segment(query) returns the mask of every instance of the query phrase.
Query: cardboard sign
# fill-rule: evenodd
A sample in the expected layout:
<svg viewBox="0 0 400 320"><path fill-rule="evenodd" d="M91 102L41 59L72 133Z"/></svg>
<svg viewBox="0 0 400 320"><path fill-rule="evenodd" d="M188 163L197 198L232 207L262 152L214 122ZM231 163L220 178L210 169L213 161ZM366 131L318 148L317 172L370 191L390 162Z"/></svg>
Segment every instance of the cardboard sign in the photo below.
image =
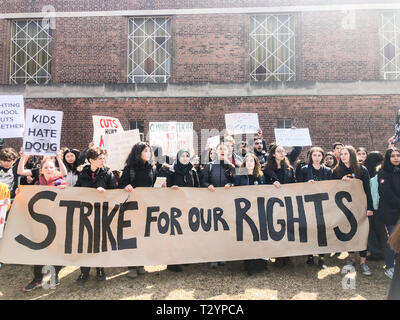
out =
<svg viewBox="0 0 400 320"><path fill-rule="evenodd" d="M106 135L104 137L104 146L107 151L106 165L112 170L120 170L124 168L126 160L133 147L136 143L140 142L140 134L138 129L136 129L114 134Z"/></svg>
<svg viewBox="0 0 400 320"><path fill-rule="evenodd" d="M62 124L63 112L59 111L55 111L34 109L26 109L26 122L23 145L24 153L28 155L32 155L55 156L58 149L60 149L61 130Z"/></svg>
<svg viewBox="0 0 400 320"><path fill-rule="evenodd" d="M274 131L275 131L275 135L276 143L281 146L312 146L312 144L308 128L285 129L275 128Z"/></svg>
<svg viewBox="0 0 400 320"><path fill-rule="evenodd" d="M98 147L105 148L105 143L104 138L106 135L110 135L120 133L124 131L120 121L116 118L105 116L92 116L93 120L93 129L94 127L93 136L93 141L95 146Z"/></svg>
<svg viewBox="0 0 400 320"><path fill-rule="evenodd" d="M233 187L229 189L217 188L213 193L206 188L182 188L175 190L168 188L136 188L133 193L122 190L108 190L100 194L96 189L76 188L59 189L55 187L37 186L22 186L12 206L0 247L0 262L12 264L27 264L106 267L160 265L240 260L362 250L366 249L369 230L369 225L366 213L366 198L360 179L349 181L335 180L312 183L297 183L285 185L280 189L267 185Z"/></svg>
<svg viewBox="0 0 400 320"><path fill-rule="evenodd" d="M14 138L23 137L24 125L24 101L23 96L0 96L0 139L9 138Z"/></svg>
<svg viewBox="0 0 400 320"><path fill-rule="evenodd" d="M193 122L149 122L149 140L151 146L157 145L162 147L163 155L167 155L171 157L176 157L177 153L180 149L188 149L192 157L194 155L193 138Z"/></svg>
<svg viewBox="0 0 400 320"><path fill-rule="evenodd" d="M258 132L259 126L258 113L234 113L232 114L225 114L226 128L229 134L233 135L240 134L253 134Z"/></svg>

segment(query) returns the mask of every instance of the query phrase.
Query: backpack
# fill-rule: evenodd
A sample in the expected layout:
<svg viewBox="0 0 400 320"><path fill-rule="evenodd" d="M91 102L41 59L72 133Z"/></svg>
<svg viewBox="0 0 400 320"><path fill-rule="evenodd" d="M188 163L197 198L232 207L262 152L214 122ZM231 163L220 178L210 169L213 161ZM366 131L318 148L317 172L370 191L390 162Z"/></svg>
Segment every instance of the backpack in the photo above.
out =
<svg viewBox="0 0 400 320"><path fill-rule="evenodd" d="M377 174L372 178L370 180L370 184L371 194L373 202L373 206L374 210L378 210L380 196L379 193L378 185L379 187L378 178L378 174Z"/></svg>

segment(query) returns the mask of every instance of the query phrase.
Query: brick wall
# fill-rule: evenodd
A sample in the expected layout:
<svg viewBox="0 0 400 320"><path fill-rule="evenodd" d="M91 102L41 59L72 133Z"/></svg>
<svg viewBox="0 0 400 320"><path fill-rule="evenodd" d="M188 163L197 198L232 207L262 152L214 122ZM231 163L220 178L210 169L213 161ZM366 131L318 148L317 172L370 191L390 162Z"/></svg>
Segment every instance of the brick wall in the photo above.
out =
<svg viewBox="0 0 400 320"><path fill-rule="evenodd" d="M0 12L5 13L28 12L41 12L43 7L47 5L52 5L58 11L96 11L119 10L138 10L145 9L149 10L168 9L214 8L236 7L293 6L316 5L327 5L327 0L78 0L14 0L10 1L4 0L0 2ZM328 5L343 4L376 4L377 0L330 0ZM394 3L394 0L380 0L379 3Z"/></svg>
<svg viewBox="0 0 400 320"><path fill-rule="evenodd" d="M194 123L194 130L200 135L202 129L214 129L223 130L225 126L224 114L238 112L258 112L261 126L268 144L274 140L274 129L278 118L291 118L297 128L309 127L313 144L321 146L330 151L332 143L338 140L356 147L363 146L370 150L377 150L384 151L387 145L387 139L394 134L395 117L400 101L400 95L383 95L381 96L318 96L302 97L298 96L282 97L222 98L147 98L135 99L131 98L109 99L25 99L25 108L35 108L60 110L64 112L61 146L84 148L91 139L93 134L92 115L106 115L119 118L125 130L129 130L129 120L144 120L146 136L149 122L154 121L190 121ZM7 139L5 145L19 148L22 144L22 139Z"/></svg>
<svg viewBox="0 0 400 320"><path fill-rule="evenodd" d="M296 51L296 80L380 80L379 31L380 20L379 11L367 11L356 11L355 30L343 28L344 12L304 12L295 14ZM250 19L248 14L220 14L216 15L177 15L172 18L172 55L171 82L236 82L249 81L249 24ZM127 83L128 17L86 17L84 18L57 18L54 33L52 56L52 83ZM152 9L207 7L269 6L299 4L299 1L210 1L77 1L52 1L58 11ZM0 84L9 84L9 63L10 31L0 33ZM37 11L45 1L20 1L0 2L0 12L15 11ZM336 0L335 3L371 3L374 1L347 1ZM324 1L302 1L303 5L324 3ZM0 23L0 32L8 25L3 19Z"/></svg>
<svg viewBox="0 0 400 320"><path fill-rule="evenodd" d="M52 83L83 83L87 84L96 83L122 83L127 81L127 62L128 28L128 18L124 17L91 17L89 18L62 18L56 20L56 29L54 32L52 55L53 59L52 66Z"/></svg>

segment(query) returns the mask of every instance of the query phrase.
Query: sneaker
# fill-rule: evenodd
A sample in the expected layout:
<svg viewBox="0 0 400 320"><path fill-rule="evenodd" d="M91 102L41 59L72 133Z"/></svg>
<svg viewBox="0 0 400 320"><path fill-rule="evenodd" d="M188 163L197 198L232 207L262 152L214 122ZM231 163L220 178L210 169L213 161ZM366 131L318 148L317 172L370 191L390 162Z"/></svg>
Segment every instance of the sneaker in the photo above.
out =
<svg viewBox="0 0 400 320"><path fill-rule="evenodd" d="M55 290L56 288L60 283L58 276L57 275L55 281L54 285L53 283L50 283L50 288L51 290Z"/></svg>
<svg viewBox="0 0 400 320"><path fill-rule="evenodd" d="M390 268L386 269L384 273L385 273L385 275L389 277L391 279L393 279L394 269L395 268Z"/></svg>
<svg viewBox="0 0 400 320"><path fill-rule="evenodd" d="M369 268L366 264L367 263L362 263L360 266L360 268L362 272L363 275L368 276L372 274Z"/></svg>
<svg viewBox="0 0 400 320"><path fill-rule="evenodd" d="M318 261L318 265L320 269L326 269L327 267L323 258L319 258Z"/></svg>
<svg viewBox="0 0 400 320"><path fill-rule="evenodd" d="M143 266L139 266L138 268L137 266L137 272L139 275L143 275L146 274L146 271L144 267Z"/></svg>
<svg viewBox="0 0 400 320"><path fill-rule="evenodd" d="M314 265L314 260L313 256L308 256L306 263L307 265L312 266Z"/></svg>
<svg viewBox="0 0 400 320"><path fill-rule="evenodd" d="M96 280L99 281L104 281L106 280L106 276L104 272L104 270L102 267L101 269L97 269L96 272Z"/></svg>
<svg viewBox="0 0 400 320"><path fill-rule="evenodd" d="M85 274L81 273L77 280L76 279L77 284L82 285L87 282L89 278L89 274Z"/></svg>
<svg viewBox="0 0 400 320"><path fill-rule="evenodd" d="M168 265L167 268L167 270L174 272L182 272L183 270L181 266L179 265Z"/></svg>
<svg viewBox="0 0 400 320"><path fill-rule="evenodd" d="M129 273L128 271L127 277L128 277L132 279L137 278L138 274L137 269L135 268L133 269L129 269Z"/></svg>
<svg viewBox="0 0 400 320"><path fill-rule="evenodd" d="M37 288L39 288L43 285L42 284L41 280L38 280L34 279L33 281L28 284L24 289L23 287L23 292L29 292Z"/></svg>

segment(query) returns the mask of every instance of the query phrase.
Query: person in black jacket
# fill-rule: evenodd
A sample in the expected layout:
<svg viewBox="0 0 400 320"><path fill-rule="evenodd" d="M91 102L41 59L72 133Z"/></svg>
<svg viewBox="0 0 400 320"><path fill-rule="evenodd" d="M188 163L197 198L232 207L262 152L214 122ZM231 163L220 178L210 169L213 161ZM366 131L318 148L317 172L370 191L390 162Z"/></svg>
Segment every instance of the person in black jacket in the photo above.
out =
<svg viewBox="0 0 400 320"><path fill-rule="evenodd" d="M256 155L261 166L263 167L267 160L267 154L265 150L263 148L263 140L260 138L255 138L253 145L254 153Z"/></svg>
<svg viewBox="0 0 400 320"><path fill-rule="evenodd" d="M81 187L96 188L100 193L104 193L106 189L115 189L115 183L112 171L105 167L104 168L106 154L106 150L102 149L98 147L92 147L87 150L86 155L89 164L83 167L81 171L78 175L78 179L74 187ZM77 281L78 284L84 284L89 278L90 267L80 267L81 273ZM96 279L99 281L103 281L107 278L102 267L96 267Z"/></svg>
<svg viewBox="0 0 400 320"><path fill-rule="evenodd" d="M360 164L357 158L356 150L351 146L343 146L340 152L340 160L338 164L333 171L333 179L341 179L345 181L350 181L351 178L356 178L362 180L363 188L367 198L367 211L366 213L368 217L373 216L373 204L370 187L370 179L368 171L364 166ZM372 274L369 268L366 263L367 250L359 252L360 256L360 267L362 274L368 276ZM355 266L355 258L353 252L349 252L350 259L347 261L347 265Z"/></svg>
<svg viewBox="0 0 400 320"><path fill-rule="evenodd" d="M180 187L200 187L199 179L196 171L193 165L190 161L190 152L185 149L181 149L177 154L176 162L170 167L168 176L167 177L167 187L170 187L175 190L179 190ZM181 272L183 268L179 265L168 265L167 269L174 272Z"/></svg>
<svg viewBox="0 0 400 320"><path fill-rule="evenodd" d="M324 165L324 150L319 147L314 147L310 149L308 159L308 164L300 168L296 177L297 182L309 182L314 183L318 181L332 180L332 170ZM325 269L326 267L324 260L324 254L319 254L318 265L321 269ZM314 265L314 260L313 255L309 255L306 263L310 266Z"/></svg>
<svg viewBox="0 0 400 320"><path fill-rule="evenodd" d="M387 231L384 224L379 217L378 211L374 209L374 214L370 218L370 228L368 240L368 250L370 254L367 258L367 260L384 260L384 254L388 238ZM381 168L381 164L384 158L380 151L370 151L364 164L368 171L371 179L377 175L377 167Z"/></svg>
<svg viewBox="0 0 400 320"><path fill-rule="evenodd" d="M378 189L380 198L378 210L380 219L385 224L389 237L393 232L400 217L400 151L396 148L386 150L384 162L382 167L378 174ZM389 244L386 244L385 253L385 273L389 278L393 278L394 266L394 260L395 256L394 251L390 248Z"/></svg>
<svg viewBox="0 0 400 320"><path fill-rule="evenodd" d="M280 146L275 144L270 147L270 151L268 155L267 162L264 168L264 175L266 184L273 184L277 188L281 188L283 184L294 183L296 182L294 171L287 157L286 156L286 152L284 148ZM275 264L281 267L287 265L293 265L292 257L284 257L282 258L277 258Z"/></svg>
<svg viewBox="0 0 400 320"><path fill-rule="evenodd" d="M243 158L243 163L238 173L234 178L234 182L235 186L239 186L258 185L264 184L264 179L263 174L260 163L257 156L253 153L249 153ZM262 272L267 269L267 263L266 259L253 259L249 260L245 260L244 263L245 270L247 271L248 275L253 275L253 274Z"/></svg>
<svg viewBox="0 0 400 320"><path fill-rule="evenodd" d="M151 163L152 154L151 149L149 144L144 142L138 142L133 146L131 151L127 158L125 168L124 166L123 172L119 181L118 188L124 189L128 192L133 192L135 187L153 187L157 177L157 167ZM135 267L128 267L129 273L126 275L130 278L136 278L140 274L145 274L145 270L143 266L139 266Z"/></svg>
<svg viewBox="0 0 400 320"><path fill-rule="evenodd" d="M222 142L216 147L217 154L214 160L205 166L202 172L203 174L201 180L201 187L208 188L211 192L215 191L215 187L224 187L226 190L233 186L235 170L235 166L227 159L229 151L224 142ZM210 267L215 268L219 265L224 265L226 262L212 262Z"/></svg>

